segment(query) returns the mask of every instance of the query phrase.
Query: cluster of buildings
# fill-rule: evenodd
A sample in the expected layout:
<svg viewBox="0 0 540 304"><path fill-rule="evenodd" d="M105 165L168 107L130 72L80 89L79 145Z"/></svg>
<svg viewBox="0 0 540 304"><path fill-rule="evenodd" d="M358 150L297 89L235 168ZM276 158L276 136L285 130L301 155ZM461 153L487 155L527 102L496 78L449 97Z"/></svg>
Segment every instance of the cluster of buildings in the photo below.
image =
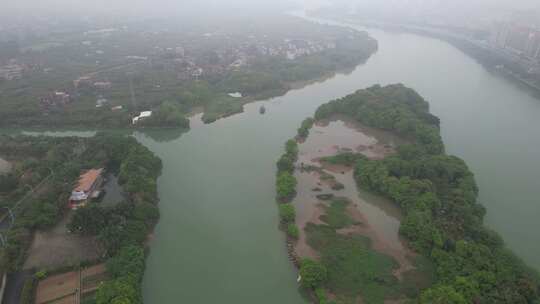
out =
<svg viewBox="0 0 540 304"><path fill-rule="evenodd" d="M40 105L42 109L46 110L52 108L52 107L63 106L71 102L72 100L71 95L65 92L61 91L55 91L39 98L39 105Z"/></svg>
<svg viewBox="0 0 540 304"><path fill-rule="evenodd" d="M259 56L266 56L275 57L279 56L284 57L290 60L294 60L300 57L312 55L329 49L336 49L336 41L326 40L294 39L286 38L279 42L265 41L254 40L240 45L237 49L231 51L236 57L235 61L246 62L251 58Z"/></svg>
<svg viewBox="0 0 540 304"><path fill-rule="evenodd" d="M92 87L96 89L104 90L108 90L112 87L112 83L108 81L97 81L91 76L82 76L73 81L73 84L75 88L86 87Z"/></svg>
<svg viewBox="0 0 540 304"><path fill-rule="evenodd" d="M259 40L255 37L251 37L245 41L236 43L232 38L227 37L219 48L213 50L211 55L198 53L190 56L197 50L190 50L186 51L183 47L167 48L164 49L156 47L161 50L163 55L161 58L172 60L172 65L167 65L166 68L175 70L178 80L198 79L204 76L213 75L221 75L228 71L241 69L242 67L249 66L256 58L265 57L281 57L292 60L322 52L326 50L336 48L336 42L329 39L325 40L293 39L284 39L280 41L267 41L263 39Z"/></svg>
<svg viewBox="0 0 540 304"><path fill-rule="evenodd" d="M536 29L529 26L525 26L511 23L504 23L496 23L492 31L490 38L490 44L494 47L509 50L519 55L535 60L540 61L540 29Z"/></svg>
<svg viewBox="0 0 540 304"><path fill-rule="evenodd" d="M336 42L316 42L309 40L302 40L296 39L298 40L286 40L286 56L288 60L293 60L299 57L306 56L318 53L324 51L328 49L336 49Z"/></svg>
<svg viewBox="0 0 540 304"><path fill-rule="evenodd" d="M22 75L24 71L25 70L23 66L15 63L14 63L3 66L0 66L0 78L8 81L22 78Z"/></svg>

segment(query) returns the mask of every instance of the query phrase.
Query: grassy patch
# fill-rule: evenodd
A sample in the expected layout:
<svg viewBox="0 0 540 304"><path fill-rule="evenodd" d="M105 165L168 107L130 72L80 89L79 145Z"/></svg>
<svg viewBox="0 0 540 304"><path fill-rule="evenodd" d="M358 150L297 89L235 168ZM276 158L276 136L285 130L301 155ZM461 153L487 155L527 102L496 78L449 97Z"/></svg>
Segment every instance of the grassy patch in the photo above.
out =
<svg viewBox="0 0 540 304"><path fill-rule="evenodd" d="M326 223L334 229L340 229L358 223L352 219L346 212L346 208L351 203L347 200L342 198L336 198L331 202L330 206L325 206L325 214L320 216L320 219Z"/></svg>
<svg viewBox="0 0 540 304"><path fill-rule="evenodd" d="M371 243L368 238L357 235L343 235L336 232L336 230L357 224L346 212L347 207L350 203L346 199L338 198L332 200L330 205L325 207L326 214L320 217L327 225L316 225L310 222L305 228L308 244L320 253L322 263L328 271L328 277L323 287L337 296L337 303L356 303L359 297L366 303L383 303L385 299L399 297L403 292L403 286L391 272L399 266L394 259L371 249Z"/></svg>
<svg viewBox="0 0 540 304"><path fill-rule="evenodd" d="M366 158L363 154L357 153L346 152L344 153L340 153L336 155L324 157L320 160L329 164L338 165L340 165L353 166L357 161L362 159L366 159Z"/></svg>
<svg viewBox="0 0 540 304"><path fill-rule="evenodd" d="M244 102L240 99L236 99L226 96L218 97L206 106L202 119L206 123L210 123L215 121L221 118L235 114L243 112L243 106Z"/></svg>
<svg viewBox="0 0 540 304"><path fill-rule="evenodd" d="M334 229L326 225L315 225L310 223L305 227L308 239L308 244L321 254L321 261L328 271L328 278L325 287L338 296L339 301L343 303L356 303L356 298L361 297L367 303L383 303L385 299L398 296L400 292L400 284L392 274L392 270L398 266L392 258L374 251L370 249L369 239L359 236L349 236L337 234Z"/></svg>
<svg viewBox="0 0 540 304"><path fill-rule="evenodd" d="M299 238L299 230L297 226L295 224L291 223L287 225L287 235L292 238L297 239Z"/></svg>

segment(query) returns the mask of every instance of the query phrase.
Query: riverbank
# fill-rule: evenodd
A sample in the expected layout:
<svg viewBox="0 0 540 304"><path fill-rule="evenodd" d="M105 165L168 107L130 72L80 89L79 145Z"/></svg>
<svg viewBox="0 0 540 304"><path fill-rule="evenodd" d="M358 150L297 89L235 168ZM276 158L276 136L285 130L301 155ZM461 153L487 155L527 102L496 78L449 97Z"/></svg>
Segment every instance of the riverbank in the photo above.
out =
<svg viewBox="0 0 540 304"><path fill-rule="evenodd" d="M225 24L212 20L194 27L191 35L185 35L185 31L177 32L173 40L175 44L189 47L178 47L178 52L163 54L144 43L145 37L133 41L133 37L144 36L144 31L132 29L116 34L120 36L130 33L126 39L114 39L102 47L115 43L119 49L138 47L139 56L119 56L116 51L104 52L102 60L91 65L72 66L62 61L53 63L63 66L70 73L44 75L35 70L20 78L0 84L4 99L0 102L3 110L0 114L0 127L20 127L41 126L72 127L76 126L120 128L130 126L133 118L144 112L152 111L152 116L139 120L137 125L187 127L185 116L193 107L204 107L206 114L203 119L210 122L242 111L242 105L250 101L280 96L288 92L295 83L317 79L330 73L356 66L367 59L376 49L376 42L365 33L332 26L317 25L298 18L281 15L254 19L234 19ZM61 51L67 44L45 53L33 54L43 59ZM156 32L154 39L172 42L160 32ZM89 58L78 58L82 63ZM290 34L290 28L295 28L294 34ZM99 73L90 73L97 68Z"/></svg>
<svg viewBox="0 0 540 304"><path fill-rule="evenodd" d="M540 85L537 80L528 79L523 76L529 67L524 63L519 62L521 59L515 55L508 54L501 50L494 49L485 42L476 40L466 36L449 32L438 28L432 28L425 26L421 26L397 23L369 21L362 21L348 17L327 16L321 15L320 17L338 22L342 22L346 24L352 24L368 28L376 28L391 32L402 32L420 35L444 41L452 45L477 60L490 70L494 72L499 73L522 85L532 90L536 93L540 93ZM313 16L318 17L320 16L316 12ZM516 69L522 72L513 71Z"/></svg>

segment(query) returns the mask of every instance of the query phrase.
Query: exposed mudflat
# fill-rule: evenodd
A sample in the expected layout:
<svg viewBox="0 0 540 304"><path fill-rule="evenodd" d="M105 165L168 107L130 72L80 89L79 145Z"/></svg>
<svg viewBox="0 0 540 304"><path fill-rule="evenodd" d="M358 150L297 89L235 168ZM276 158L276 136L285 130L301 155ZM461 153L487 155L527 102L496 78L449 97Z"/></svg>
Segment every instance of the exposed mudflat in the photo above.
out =
<svg viewBox="0 0 540 304"><path fill-rule="evenodd" d="M395 152L395 147L404 141L387 132L366 127L341 117L335 117L333 120L315 123L306 141L299 144L299 157L298 164L314 166L311 170L297 169L295 175L298 181L297 190L297 195L294 201L297 213L296 222L300 229L300 236L295 248L296 254L301 257L317 258L317 252L307 244L304 228L308 223L321 224L320 216L324 214L323 205L329 203L316 197L322 194L330 194L348 199L351 203L347 208L348 215L360 224L340 229L339 233L348 234L358 234L368 237L371 241L373 250L392 257L400 266L394 270L394 275L399 279L404 272L414 269L410 258L415 254L408 249L399 235L401 213L398 207L390 201L372 194L357 187L353 174L352 168L341 165L332 165L319 162L320 157L336 155L341 152L354 152L361 153L371 159L381 159ZM331 189L337 183L343 184L344 188L339 190Z"/></svg>
<svg viewBox="0 0 540 304"><path fill-rule="evenodd" d="M34 238L28 253L28 257L23 268L28 269L34 268L39 269L53 269L61 266L70 265L77 265L80 261L94 260L98 259L104 253L96 238L91 236L81 236L68 232L66 226L70 219L71 214L69 214L59 223L53 229L46 231L38 231L34 234Z"/></svg>

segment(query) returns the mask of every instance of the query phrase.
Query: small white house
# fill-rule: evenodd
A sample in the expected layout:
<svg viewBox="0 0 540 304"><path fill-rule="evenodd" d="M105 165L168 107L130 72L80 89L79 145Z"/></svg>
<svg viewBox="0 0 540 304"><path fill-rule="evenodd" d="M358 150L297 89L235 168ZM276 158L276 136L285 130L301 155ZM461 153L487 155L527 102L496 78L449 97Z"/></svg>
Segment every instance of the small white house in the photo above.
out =
<svg viewBox="0 0 540 304"><path fill-rule="evenodd" d="M150 117L152 115L152 111L142 111L144 112L140 112L140 114L132 119L132 123L135 124L141 119Z"/></svg>
<svg viewBox="0 0 540 304"><path fill-rule="evenodd" d="M108 101L108 100L104 98L101 98L97 100L96 103L96 108L99 108L104 106Z"/></svg>
<svg viewBox="0 0 540 304"><path fill-rule="evenodd" d="M241 98L243 96L242 93L238 92L233 92L235 93L228 93L228 96L235 98Z"/></svg>

